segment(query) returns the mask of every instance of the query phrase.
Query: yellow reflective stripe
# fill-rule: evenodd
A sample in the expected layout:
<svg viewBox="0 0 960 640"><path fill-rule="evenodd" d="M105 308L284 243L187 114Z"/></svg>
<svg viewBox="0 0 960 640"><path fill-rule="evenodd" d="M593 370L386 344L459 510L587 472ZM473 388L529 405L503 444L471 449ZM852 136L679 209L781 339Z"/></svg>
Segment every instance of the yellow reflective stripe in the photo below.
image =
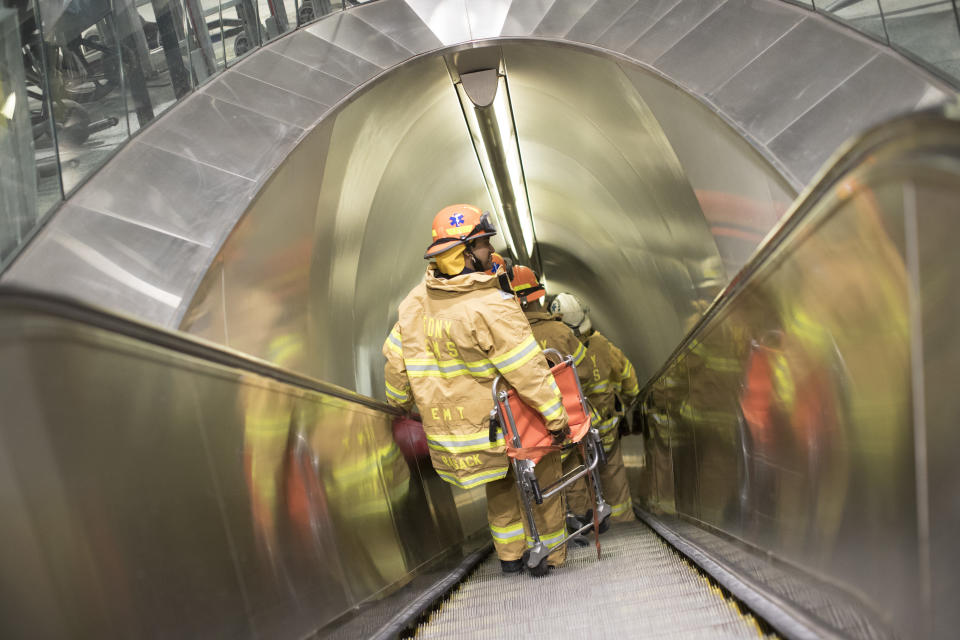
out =
<svg viewBox="0 0 960 640"><path fill-rule="evenodd" d="M633 396L639 394L639 384L637 383L629 387L623 388L623 393L629 396Z"/></svg>
<svg viewBox="0 0 960 640"><path fill-rule="evenodd" d="M459 479L454 473L443 470L437 470L438 475L445 480L450 483L461 488L470 488L495 480L505 477L507 473L507 468L496 471L483 471L465 476Z"/></svg>
<svg viewBox="0 0 960 640"><path fill-rule="evenodd" d="M537 409L543 416L547 420L554 420L562 415L563 409L562 400L558 399L551 403L548 403L537 408Z"/></svg>
<svg viewBox="0 0 960 640"><path fill-rule="evenodd" d="M616 424L618 416L613 416L601 422L596 425L600 434L604 434L614 428Z"/></svg>
<svg viewBox="0 0 960 640"><path fill-rule="evenodd" d="M562 529L546 534L540 534L540 541L547 546L553 546L560 543L565 536L565 531ZM525 535L527 546L532 547L534 543L533 538Z"/></svg>
<svg viewBox="0 0 960 640"><path fill-rule="evenodd" d="M495 441L491 443L487 434L467 436L468 439L462 440L455 437L446 435L442 438L438 438L431 436L427 436L428 447L435 450L459 453L485 450L505 445L505 441L502 435Z"/></svg>
<svg viewBox="0 0 960 640"><path fill-rule="evenodd" d="M522 540L525 534L522 522L517 522L516 524L512 524L505 527L498 527L491 524L490 527L491 533L496 542L507 543Z"/></svg>
<svg viewBox="0 0 960 640"><path fill-rule="evenodd" d="M518 285L513 287L514 291L520 291L531 288L534 285L526 284L520 284Z"/></svg>
<svg viewBox="0 0 960 640"><path fill-rule="evenodd" d="M494 370L494 364L488 360L483 360L468 362L458 359L439 360L433 358L405 358L404 363L409 377L423 377L434 376L448 378L464 375L474 375L475 377L486 378L492 377Z"/></svg>
<svg viewBox="0 0 960 640"><path fill-rule="evenodd" d="M587 352L584 346L579 342L573 355L574 365L579 366L583 361L586 356Z"/></svg>
<svg viewBox="0 0 960 640"><path fill-rule="evenodd" d="M492 364L502 373L508 373L522 366L532 359L540 353L539 345L538 345L532 334L519 345L502 355L491 358Z"/></svg>
<svg viewBox="0 0 960 640"><path fill-rule="evenodd" d="M402 355L402 339L400 335L395 328L389 333L386 343L389 348L397 353Z"/></svg>
<svg viewBox="0 0 960 640"><path fill-rule="evenodd" d="M621 374L621 378L626 378L628 375L630 371L631 367L631 364L628 360Z"/></svg>
<svg viewBox="0 0 960 640"><path fill-rule="evenodd" d="M610 386L610 381L604 381L587 387L586 392L588 395L590 394L603 392L608 390Z"/></svg>
<svg viewBox="0 0 960 640"><path fill-rule="evenodd" d="M621 515L627 512L631 509L633 500L629 499L622 503L616 504L611 506L611 515L616 516Z"/></svg>
<svg viewBox="0 0 960 640"><path fill-rule="evenodd" d="M386 394L390 397L394 399L402 402L406 401L409 397L407 393L398 389L392 385L387 381L385 381Z"/></svg>

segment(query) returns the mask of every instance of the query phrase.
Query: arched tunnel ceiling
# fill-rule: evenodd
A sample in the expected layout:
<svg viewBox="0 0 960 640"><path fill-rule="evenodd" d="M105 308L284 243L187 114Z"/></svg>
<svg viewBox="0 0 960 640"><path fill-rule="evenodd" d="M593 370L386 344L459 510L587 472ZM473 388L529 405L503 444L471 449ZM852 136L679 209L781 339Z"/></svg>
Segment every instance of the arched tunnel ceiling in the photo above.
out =
<svg viewBox="0 0 960 640"><path fill-rule="evenodd" d="M432 214L447 204L462 201L491 206L450 75L441 56L430 56L397 70L312 132L275 173L226 244L186 317L183 328L239 349L368 394L380 395L382 380L380 346L395 317L398 303L422 276ZM616 61L588 52L542 44L497 44L508 77L534 221L550 291L573 290L591 306L596 324L630 354L641 376L654 373L683 335L687 323L715 291L701 287L708 275L714 285L725 281L720 255L693 188L658 121ZM321 147L322 163L316 161L312 147Z"/></svg>
<svg viewBox="0 0 960 640"><path fill-rule="evenodd" d="M340 150L349 110L423 54L483 38L532 38L531 42L589 48L615 60L668 139L729 273L740 265L800 187L845 138L887 117L940 102L949 94L943 86L890 51L802 9L774 0L671 0L667 2L616 2L569 0L382 0L329 16L267 45L186 99L132 141L62 207L2 277L2 282L60 293L168 326L183 326L266 358L280 347L248 344L239 310L261 308L254 302L241 302L242 287L261 275L255 255L277 271L290 270L271 287L263 281L249 292L301 287L319 297L268 313L264 303L259 331L278 322L300 326L294 333L318 347L324 312L348 322L385 323L396 299L362 313L356 301L347 306L336 288L378 279L350 261L350 252L364 242L357 221L316 217L317 202L345 207L364 220L394 198L386 191L341 199L326 176L340 170L346 182L368 188L377 179L399 184L422 160L401 160L406 151L378 169L347 175L363 163L327 153ZM548 210L562 211L569 203L533 165L531 198L539 202L538 224L548 248L551 284L583 290L590 263L561 243L566 219L550 220ZM363 326L354 365L310 367L312 373L360 389L375 388L375 374L359 372L379 328ZM471 183L414 183L423 193L421 215L428 219L433 200L483 199L479 171ZM704 276L686 256L645 265L675 292ZM662 291L646 290L642 314L660 324L674 314L679 332L685 307ZM353 144L366 145L384 135L398 149L409 147L395 122L374 119L357 125ZM389 294L360 293L357 299L400 297L417 265L393 261ZM635 264L658 255L653 231L618 253L621 264ZM588 207L625 208L609 189L619 173L604 174ZM324 236L340 254L335 264L313 252L320 232L345 234L346 242ZM551 160L570 177L588 177L569 153L555 153ZM436 173L466 175L472 150L467 149ZM605 286L627 298L624 272L601 270ZM328 361L335 361L355 332L333 331ZM256 233L303 231L295 247ZM390 248L364 253L363 264L389 263ZM525 146L532 159L557 145L530 139ZM390 238L397 244L415 235L412 218ZM247 78L271 85L269 96L249 89ZM310 206L314 213L293 223L288 211ZM613 324L615 311L597 306L598 321ZM223 153L224 139L235 149L239 132L246 153ZM269 219L256 213L273 198L276 205ZM321 91L313 80L334 77Z"/></svg>

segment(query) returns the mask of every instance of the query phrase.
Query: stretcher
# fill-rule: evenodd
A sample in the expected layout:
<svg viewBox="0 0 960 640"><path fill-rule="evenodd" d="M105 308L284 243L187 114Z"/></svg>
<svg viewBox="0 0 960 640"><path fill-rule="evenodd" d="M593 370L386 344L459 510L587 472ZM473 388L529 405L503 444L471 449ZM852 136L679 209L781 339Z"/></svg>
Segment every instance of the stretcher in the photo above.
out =
<svg viewBox="0 0 960 640"><path fill-rule="evenodd" d="M550 369L560 390L570 429L569 441L560 446L556 444L540 413L524 403L501 377L497 376L491 385L495 407L491 416L491 426L495 423L502 428L507 442L507 454L514 472L526 521L527 536L533 541L525 557L527 569L535 574L546 569L546 558L555 550L572 538L581 537L592 528L596 537L600 528L599 523L611 514L611 508L603 499L598 469L606 460L598 430L592 425L591 412L578 379L572 356L565 356L553 349L544 349L546 358L558 362ZM532 506L554 496L585 476L594 501L593 521L568 531L566 537L551 546L541 541ZM535 466L547 453L575 448L579 450L582 463L548 486L542 487L535 475ZM597 538L598 559L601 549Z"/></svg>

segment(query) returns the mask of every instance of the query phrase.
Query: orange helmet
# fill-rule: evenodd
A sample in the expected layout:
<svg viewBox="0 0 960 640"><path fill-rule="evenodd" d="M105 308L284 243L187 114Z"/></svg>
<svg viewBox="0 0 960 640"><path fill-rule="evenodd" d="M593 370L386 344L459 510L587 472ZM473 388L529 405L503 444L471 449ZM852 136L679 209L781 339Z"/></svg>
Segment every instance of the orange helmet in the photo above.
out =
<svg viewBox="0 0 960 640"><path fill-rule="evenodd" d="M528 267L520 265L513 267L513 276L511 284L516 296L522 303L527 304L535 301L544 297L545 293L544 287L540 284L534 271Z"/></svg>
<svg viewBox="0 0 960 640"><path fill-rule="evenodd" d="M498 275L500 273L506 273L508 277L512 279L513 275L513 268L511 263L497 252L493 252L491 255L492 266L489 272L494 275Z"/></svg>
<svg viewBox="0 0 960 640"><path fill-rule="evenodd" d="M428 259L438 255L458 245L467 243L476 239L495 235L496 231L491 223L489 214L472 205L459 204L447 206L437 213L433 222L432 236L433 240L423 257Z"/></svg>

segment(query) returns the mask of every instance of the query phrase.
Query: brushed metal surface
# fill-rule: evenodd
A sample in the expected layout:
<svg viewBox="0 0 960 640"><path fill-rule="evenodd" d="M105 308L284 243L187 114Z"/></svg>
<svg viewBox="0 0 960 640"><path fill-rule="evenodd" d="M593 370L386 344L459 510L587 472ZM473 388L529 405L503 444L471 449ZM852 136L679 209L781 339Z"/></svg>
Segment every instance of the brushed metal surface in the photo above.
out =
<svg viewBox="0 0 960 640"><path fill-rule="evenodd" d="M531 34L535 36L561 37L568 33L585 14L596 4L598 0L588 0L581 2L572 2L557 0L551 6Z"/></svg>
<svg viewBox="0 0 960 640"><path fill-rule="evenodd" d="M382 68L390 67L410 57L411 52L359 18L345 12L336 14L304 28L306 32L329 42Z"/></svg>
<svg viewBox="0 0 960 640"><path fill-rule="evenodd" d="M295 141L302 133L302 129L201 93L194 96L164 118L164 126L147 128L138 138L140 142L252 179L259 177L264 171L277 164L289 153Z"/></svg>
<svg viewBox="0 0 960 640"><path fill-rule="evenodd" d="M425 266L421 252L429 241L428 227L434 213L449 202L489 202L480 170L444 62L430 57L389 76L309 134L272 177L222 249L227 345L364 393L379 396L383 387L380 348L402 296L421 278ZM215 325L202 320L204 314L190 310L183 328L198 332L197 321L216 332ZM216 309L201 294L191 304ZM284 223L278 226L276 212L284 211Z"/></svg>
<svg viewBox="0 0 960 640"><path fill-rule="evenodd" d="M78 297L76 292L84 291L102 305L111 308L137 308L141 317L159 325L170 324L183 300L179 294L183 283L203 276L196 271L196 256L203 253L204 246L141 224L67 203L59 211L59 224L43 229L34 242L39 250L21 256L18 264L23 269L9 275L5 282L13 285L54 292L70 297Z"/></svg>
<svg viewBox="0 0 960 640"><path fill-rule="evenodd" d="M652 374L668 355L666 345L678 343L683 331L679 321L695 308L695 264L720 260L716 245L681 166L658 122L618 65L605 58L560 48L544 55L544 46L526 44L503 47L529 194L548 290L552 294L571 289L590 306L594 324L627 352L642 379ZM629 331L632 300L644 299L644 332Z"/></svg>
<svg viewBox="0 0 960 640"><path fill-rule="evenodd" d="M329 106L337 103L355 87L351 84L326 73L269 50L264 50L237 65L237 70L243 74L271 84L324 105Z"/></svg>
<svg viewBox="0 0 960 640"><path fill-rule="evenodd" d="M111 190L82 187L71 200L71 204L124 219L141 226L189 240L208 247L217 245L230 230L229 220L210 220L210 212L216 210L235 210L244 206L255 193L255 183L243 177L143 143L138 140L131 143L121 152L122 162L109 164L102 171L102 178L111 184ZM184 190L195 192L198 197L185 202L178 196ZM151 181L143 182L142 175L151 175Z"/></svg>
<svg viewBox="0 0 960 640"><path fill-rule="evenodd" d="M888 54L880 53L872 58L830 93L791 123L768 143L770 150L779 157L800 182L807 183L827 159L835 145L828 142L848 138L853 134L896 114L912 111L925 106L933 106L947 98L945 93L918 77L904 75L902 71L905 63ZM850 114L842 119L833 116L840 112Z"/></svg>
<svg viewBox="0 0 960 640"><path fill-rule="evenodd" d="M766 143L868 61L874 51L868 43L852 38L837 38L837 30L843 28L823 20L807 18L763 52L735 75L710 93L711 98L736 122L762 142Z"/></svg>
<svg viewBox="0 0 960 640"><path fill-rule="evenodd" d="M651 63L661 56L726 2L726 0L682 0L641 33L631 46L624 51L631 57L643 62Z"/></svg>
<svg viewBox="0 0 960 640"><path fill-rule="evenodd" d="M575 42L594 43L598 37L614 24L631 6L637 4L636 0L605 0L607 1L594 3L589 9L567 33L564 38Z"/></svg>
<svg viewBox="0 0 960 640"><path fill-rule="evenodd" d="M405 0L407 5L415 12L420 19L444 45L449 45L469 41L471 37L470 26L467 14L467 0Z"/></svg>
<svg viewBox="0 0 960 640"><path fill-rule="evenodd" d="M501 35L506 18L514 0L471 0L465 4L472 39L476 40L495 37Z"/></svg>
<svg viewBox="0 0 960 640"><path fill-rule="evenodd" d="M716 118L704 117L709 111L705 106L680 89L651 74L621 63L620 67L650 108L667 137L694 191L703 214L708 223L727 274L736 274L752 255L762 240L788 209L796 195L795 189L744 138L742 133ZM713 286L714 294L720 289Z"/></svg>
<svg viewBox="0 0 960 640"><path fill-rule="evenodd" d="M778 2L727 1L717 16L741 14L744 22L722 29L696 28L721 5L696 1L610 4L578 0L540 0L509 3L500 33L508 36L563 40L576 26L593 37L613 6L627 8L596 40L602 46L616 47L616 57L635 87L640 74L661 75L678 89L679 103L702 102L705 110L679 109L697 118L686 127L672 126L673 110L651 106L691 183L729 275L749 257L772 216L779 216L784 193L799 189L838 145L874 120L940 102L949 96L935 80L893 54L882 53L887 63L866 78L855 66L866 46L870 58L885 49L813 14L804 22L820 24L815 40L785 37L764 50L736 77L712 94L690 88L715 84L703 71L715 61L737 62L717 73L717 79L762 47L751 36L770 33L768 13L796 12ZM291 34L276 38L213 81L217 84L200 88L160 118L134 141L178 154L199 166L209 165L265 186L305 131L313 117L312 104L292 94L305 94L325 105L364 83L379 84L382 72L440 44L461 47L470 43L470 10L482 35L494 32L505 4L469 5L461 0L429 1L380 0L331 14ZM189 219L196 226L187 239L208 247L192 256L191 273L206 272L220 250L221 230L235 226L250 200L250 193L241 190L216 201L217 213ZM124 183L150 185L156 172L141 165L128 171L122 151L107 164L115 165L92 179L84 193L97 191L96 200L105 201L121 171ZM161 229L180 227L179 211L203 210L210 200L189 178L183 188L169 187L171 222ZM716 280L714 263L684 264L681 257L661 266L662 276L677 289L693 270L702 281ZM97 281L73 283L72 294L96 302L99 290L111 286L103 271L88 273ZM199 279L190 277L175 287L184 304L170 320L171 325L182 321ZM123 312L158 320L150 305L141 311L137 297L110 297ZM117 200L115 215L130 220L142 219L135 200ZM46 286L14 262L3 276ZM702 64L691 33L703 33L713 54ZM326 120L351 107L352 97L316 114ZM28 263L70 264L59 256L34 256ZM673 73L649 65L675 45L680 48L664 57ZM747 143L735 143L723 132L726 119ZM56 245L37 243L25 249L24 254L58 249ZM113 153L109 145L91 150L90 160ZM683 312L676 321L680 333L694 314ZM811 50L825 50L835 60L828 65ZM635 89L627 88L627 93L610 97L614 104L631 97ZM245 68L273 90L241 76ZM765 162L782 174L789 186L770 174ZM704 132L711 132L703 148L696 149ZM600 129L615 129L618 123L600 122ZM690 58L679 55L684 47L691 47ZM775 64L789 64L789 73L780 71ZM572 49L578 45L567 40L560 48ZM123 247L126 240L117 238L111 246ZM46 270L45 275L55 281L59 274ZM455 161L444 176L457 173ZM321 78L327 89L307 79ZM308 65L308 71L286 59ZM75 170L68 160L63 171ZM561 260L577 262L573 254ZM55 214L49 225L59 225Z"/></svg>
<svg viewBox="0 0 960 640"><path fill-rule="evenodd" d="M778 5L761 0L728 0L716 11L712 13L655 61L656 67L672 77L682 77L686 86L701 94L708 94L738 72L801 21L806 12L783 3Z"/></svg>
<svg viewBox="0 0 960 640"><path fill-rule="evenodd" d="M615 51L622 52L636 41L644 31L651 27L664 15L682 0L656 0L652 1L637 1L604 32L595 41L596 45Z"/></svg>
<svg viewBox="0 0 960 640"><path fill-rule="evenodd" d="M951 256L937 261L960 184L960 127L957 122L929 117L899 122L864 138L805 200L799 201L789 222L765 252L748 267L747 274L653 384L646 395L647 466L655 470L671 468L672 474L640 474L640 486L653 506L737 538L815 577L841 586L868 611L878 612L889 633L904 636L950 637L957 615L942 603L960 596L960 584L942 568L954 565L958 553L947 531L956 531L958 488L955 465L947 462L954 449L955 395L941 385L956 365L954 328L959 309L944 287L958 266ZM671 483L676 492L671 501L662 489ZM670 448L658 446L667 430ZM858 629L854 637L871 637L867 629Z"/></svg>
<svg viewBox="0 0 960 640"><path fill-rule="evenodd" d="M531 34L549 10L556 0L525 0L512 2L504 22L500 36L521 36Z"/></svg>
<svg viewBox="0 0 960 640"><path fill-rule="evenodd" d="M467 531L448 495L434 506L425 488L417 460L393 439L391 413L234 365L235 355L217 363L197 356L201 348L173 335L114 322L107 327L64 306L34 306L10 297L0 292L0 352L3 364L0 494L4 498L5 518L0 522L3 635L11 639L65 634L74 637L306 637L399 587L435 558L469 552L469 535L485 531L485 520Z"/></svg>
<svg viewBox="0 0 960 640"><path fill-rule="evenodd" d="M223 101L255 111L259 114L277 119L303 129L309 128L329 110L329 106L318 101L278 87L245 74L241 70L237 73L220 76L203 88L204 93Z"/></svg>
<svg viewBox="0 0 960 640"><path fill-rule="evenodd" d="M270 50L317 69L322 69L325 73L355 85L362 84L381 72L382 68L369 61L312 34L305 30L301 30L270 45Z"/></svg>
<svg viewBox="0 0 960 640"><path fill-rule="evenodd" d="M443 43L417 15L409 5L401 0L389 0L373 2L355 9L352 14L380 31L410 51L417 53L442 47Z"/></svg>

